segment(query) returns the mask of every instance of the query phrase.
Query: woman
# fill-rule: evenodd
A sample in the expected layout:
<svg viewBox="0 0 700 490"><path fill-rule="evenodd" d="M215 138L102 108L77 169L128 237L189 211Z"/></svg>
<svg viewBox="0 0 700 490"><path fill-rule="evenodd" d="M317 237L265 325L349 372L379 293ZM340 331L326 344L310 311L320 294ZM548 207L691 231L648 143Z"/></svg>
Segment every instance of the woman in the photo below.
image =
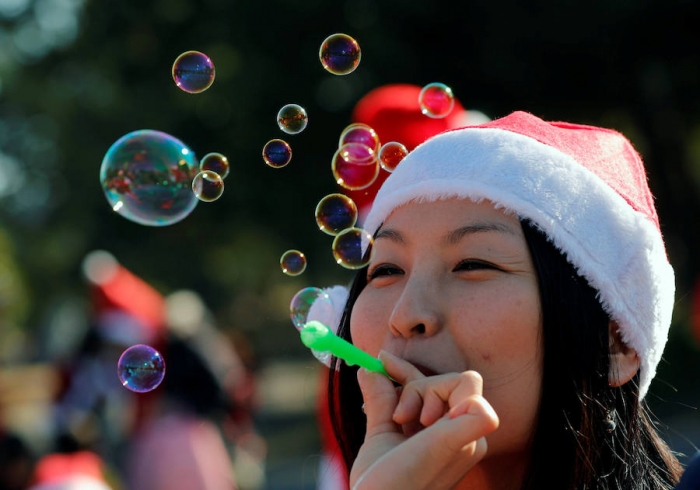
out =
<svg viewBox="0 0 700 490"><path fill-rule="evenodd" d="M380 189L364 226L376 236L369 267L356 276L338 333L373 355L379 355L392 379L339 364L329 386L335 430L355 489L533 489L548 488L577 489L671 489L680 476L681 466L656 433L643 402L666 341L673 306L674 282L641 159L626 139L614 131L565 123L548 123L522 111L479 126L452 131L432 138L408 155Z"/></svg>

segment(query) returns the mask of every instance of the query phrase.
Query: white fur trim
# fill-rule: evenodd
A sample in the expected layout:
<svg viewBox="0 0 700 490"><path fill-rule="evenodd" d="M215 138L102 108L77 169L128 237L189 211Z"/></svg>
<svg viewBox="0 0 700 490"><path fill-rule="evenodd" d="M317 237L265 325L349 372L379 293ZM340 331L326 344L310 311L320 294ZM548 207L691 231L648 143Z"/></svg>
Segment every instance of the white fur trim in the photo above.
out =
<svg viewBox="0 0 700 490"><path fill-rule="evenodd" d="M411 201L430 201L458 197L479 201L485 199L536 223L567 256L569 260L599 293L599 298L605 309L619 325L623 341L636 350L641 359L640 398L645 395L655 372L668 336L675 293L674 272L667 259L662 237L654 223L633 208L599 177L559 150L517 133L495 128L468 128L442 134L419 146L405 158L380 189L364 225L373 234L394 208Z"/></svg>

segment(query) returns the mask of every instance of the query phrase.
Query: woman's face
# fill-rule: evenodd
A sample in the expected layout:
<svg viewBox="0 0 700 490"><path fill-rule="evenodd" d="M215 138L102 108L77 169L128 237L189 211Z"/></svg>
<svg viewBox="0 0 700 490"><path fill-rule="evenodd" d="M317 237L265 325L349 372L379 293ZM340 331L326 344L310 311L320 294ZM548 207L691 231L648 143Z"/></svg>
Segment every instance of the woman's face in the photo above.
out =
<svg viewBox="0 0 700 490"><path fill-rule="evenodd" d="M394 210L379 230L374 245L375 254L368 268L368 283L357 299L351 318L351 331L354 344L375 356L383 349L411 362L428 375L475 370L483 377L484 397L494 408L500 419L500 428L487 438L489 450L486 457L516 455L526 450L533 430L539 401L542 363L540 304L537 280L527 245L518 219L495 209L491 202L474 203L468 200L452 199L430 203L410 203Z"/></svg>

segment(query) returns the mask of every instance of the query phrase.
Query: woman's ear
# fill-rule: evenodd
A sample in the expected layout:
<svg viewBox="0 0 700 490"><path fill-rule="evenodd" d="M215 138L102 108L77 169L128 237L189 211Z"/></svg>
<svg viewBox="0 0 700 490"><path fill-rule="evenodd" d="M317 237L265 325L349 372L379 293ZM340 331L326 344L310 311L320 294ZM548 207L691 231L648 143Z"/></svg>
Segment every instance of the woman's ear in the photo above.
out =
<svg viewBox="0 0 700 490"><path fill-rule="evenodd" d="M640 360L636 351L627 345L622 341L617 323L613 321L609 321L609 347L610 365L608 377L610 387L619 387L625 384L636 374L640 366Z"/></svg>

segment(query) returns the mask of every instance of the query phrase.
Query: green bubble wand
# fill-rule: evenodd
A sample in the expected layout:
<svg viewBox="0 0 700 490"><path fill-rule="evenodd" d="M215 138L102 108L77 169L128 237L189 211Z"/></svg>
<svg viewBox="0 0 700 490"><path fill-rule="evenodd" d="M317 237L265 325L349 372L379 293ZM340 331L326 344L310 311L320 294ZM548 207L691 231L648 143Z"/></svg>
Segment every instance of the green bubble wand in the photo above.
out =
<svg viewBox="0 0 700 490"><path fill-rule="evenodd" d="M329 352L338 358L343 359L349 366L357 365L370 371L380 373L392 379L385 370L382 363L379 359L372 356L334 334L327 326L320 322L316 321L310 321L304 325L301 331L301 339L305 346L316 351L325 352Z"/></svg>

